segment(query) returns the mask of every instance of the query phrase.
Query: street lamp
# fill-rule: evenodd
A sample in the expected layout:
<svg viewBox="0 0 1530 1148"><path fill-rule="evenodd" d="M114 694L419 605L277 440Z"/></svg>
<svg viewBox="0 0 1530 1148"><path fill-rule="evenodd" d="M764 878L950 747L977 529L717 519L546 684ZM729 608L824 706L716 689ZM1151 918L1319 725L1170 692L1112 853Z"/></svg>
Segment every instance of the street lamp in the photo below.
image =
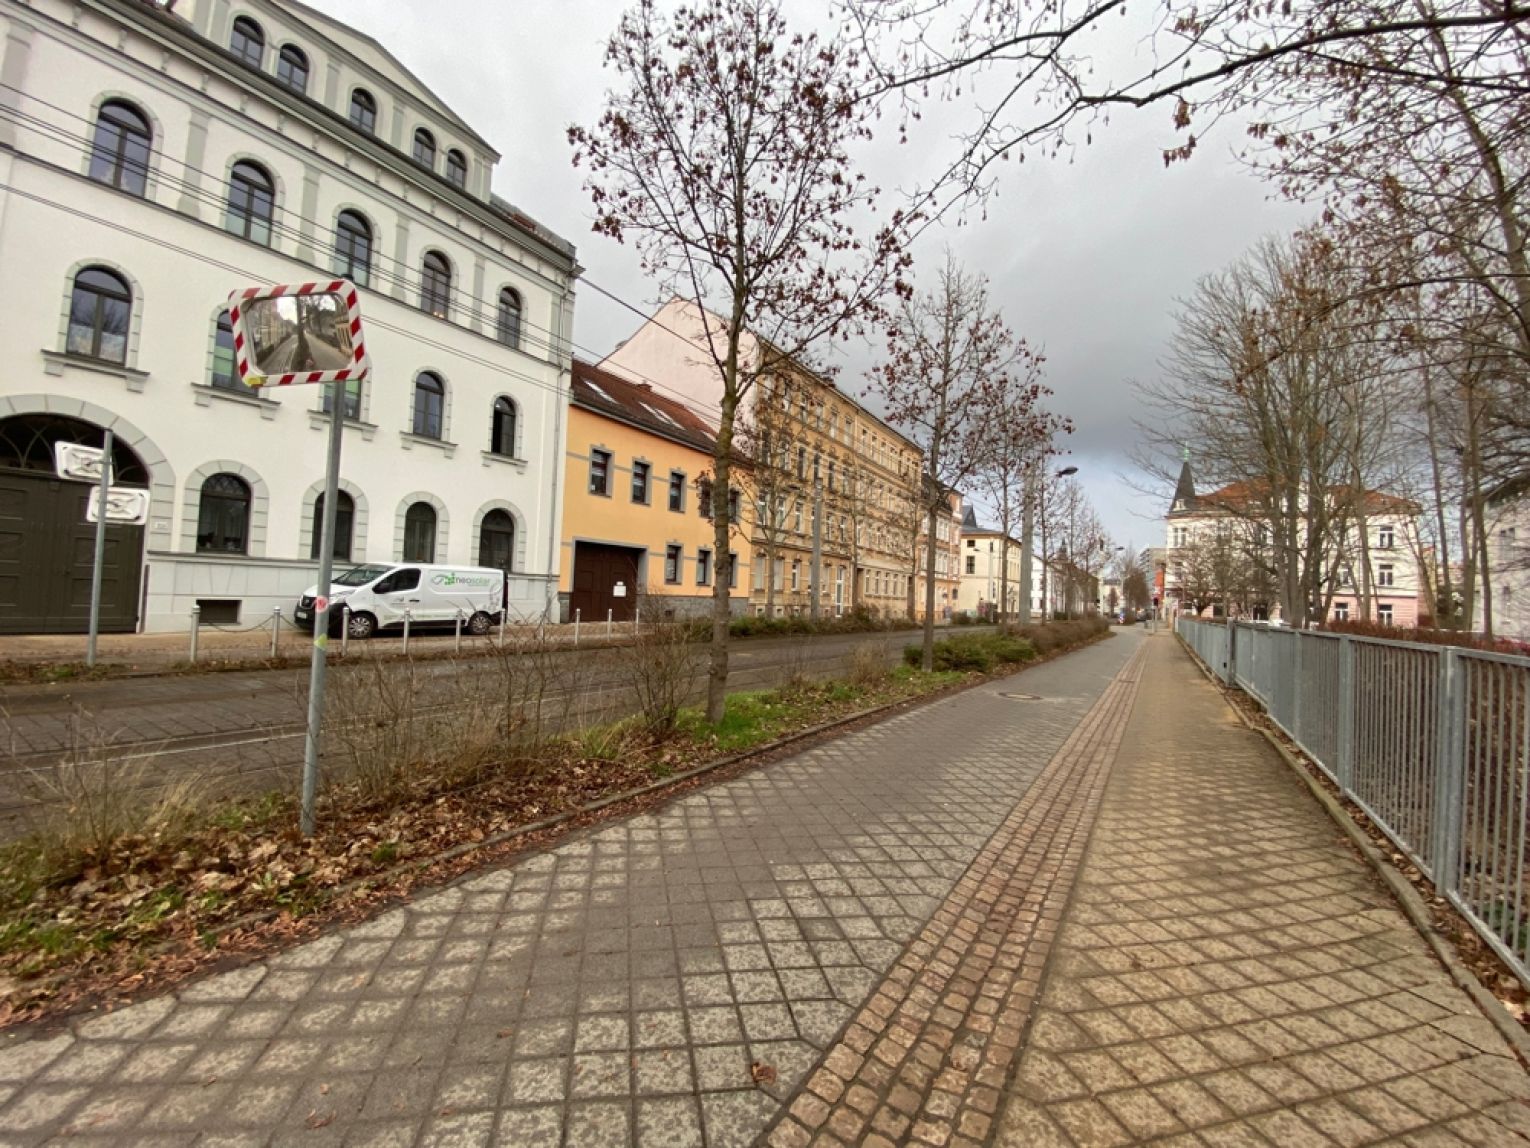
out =
<svg viewBox="0 0 1530 1148"><path fill-rule="evenodd" d="M1030 617L1031 603L1034 523L1034 506L1029 480L1023 501L1021 553L1021 575L1020 598L1028 621ZM1046 518L1043 513L1042 524L1042 543L1043 557L1042 580L1042 623L1047 622L1049 613L1046 532ZM1078 473L1077 466L1070 465L1053 472L1052 478L1064 478Z"/></svg>

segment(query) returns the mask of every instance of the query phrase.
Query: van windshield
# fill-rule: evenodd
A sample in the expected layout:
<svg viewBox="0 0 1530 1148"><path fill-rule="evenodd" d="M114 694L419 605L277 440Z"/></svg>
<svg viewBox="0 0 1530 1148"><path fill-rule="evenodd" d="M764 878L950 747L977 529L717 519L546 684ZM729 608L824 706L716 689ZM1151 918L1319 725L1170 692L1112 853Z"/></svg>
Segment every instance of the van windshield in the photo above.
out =
<svg viewBox="0 0 1530 1148"><path fill-rule="evenodd" d="M355 567L331 578L334 585L344 586L361 586L378 578L390 570L391 566L374 564Z"/></svg>

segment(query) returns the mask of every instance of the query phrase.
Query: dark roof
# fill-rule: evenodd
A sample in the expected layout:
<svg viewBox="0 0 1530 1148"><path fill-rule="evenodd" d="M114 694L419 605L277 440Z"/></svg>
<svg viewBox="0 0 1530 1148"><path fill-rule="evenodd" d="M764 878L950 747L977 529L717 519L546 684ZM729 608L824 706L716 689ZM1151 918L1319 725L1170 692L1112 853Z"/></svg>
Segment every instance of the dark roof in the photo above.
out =
<svg viewBox="0 0 1530 1148"><path fill-rule="evenodd" d="M1196 498L1190 462L1188 457L1184 460L1173 498L1172 507L1178 509L1190 509L1194 507Z"/></svg>
<svg viewBox="0 0 1530 1148"><path fill-rule="evenodd" d="M648 432L710 454L714 450L715 437L705 421L683 403L657 394L649 384L635 382L575 358L572 365L572 404L600 415L613 418Z"/></svg>

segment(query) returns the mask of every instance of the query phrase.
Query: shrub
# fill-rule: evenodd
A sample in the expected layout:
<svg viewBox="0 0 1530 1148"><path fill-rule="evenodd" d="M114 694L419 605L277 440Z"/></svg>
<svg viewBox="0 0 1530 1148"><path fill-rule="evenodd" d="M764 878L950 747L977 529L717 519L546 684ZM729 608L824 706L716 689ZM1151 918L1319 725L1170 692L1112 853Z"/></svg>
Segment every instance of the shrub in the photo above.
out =
<svg viewBox="0 0 1530 1148"><path fill-rule="evenodd" d="M863 687L875 685L885 679L888 673L885 648L872 642L859 645L851 652L847 675L848 680L854 685Z"/></svg>
<svg viewBox="0 0 1530 1148"><path fill-rule="evenodd" d="M1347 621L1331 621L1320 627L1326 632L1389 640L1451 646L1518 655L1530 654L1530 644L1503 638L1488 639L1482 635L1466 631L1447 630L1428 627L1404 627L1384 624L1376 621L1351 620Z"/></svg>
<svg viewBox="0 0 1530 1148"><path fill-rule="evenodd" d="M1016 664L1031 660L1036 656L1036 649L1029 641L1014 635L997 633L993 634L965 634L938 641L934 646L933 668L937 671L976 672L986 673L1003 664ZM905 648L904 659L909 665L918 666L922 659L922 646L910 645Z"/></svg>

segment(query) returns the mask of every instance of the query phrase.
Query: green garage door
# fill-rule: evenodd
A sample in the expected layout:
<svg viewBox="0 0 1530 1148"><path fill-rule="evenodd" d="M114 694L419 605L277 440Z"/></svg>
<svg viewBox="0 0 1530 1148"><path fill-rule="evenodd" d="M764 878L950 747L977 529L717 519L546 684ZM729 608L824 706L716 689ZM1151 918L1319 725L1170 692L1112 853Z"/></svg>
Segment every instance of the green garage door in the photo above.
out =
<svg viewBox="0 0 1530 1148"><path fill-rule="evenodd" d="M86 483L61 481L52 475L52 442L60 440L99 444L102 432L89 424L46 414L0 420L0 633L84 633L88 627L95 526L85 523L86 502L92 490ZM144 527L113 525L107 527L102 586L101 625L102 632L132 631L137 624ZM117 474L121 485L142 485L143 466L131 452L113 451Z"/></svg>

